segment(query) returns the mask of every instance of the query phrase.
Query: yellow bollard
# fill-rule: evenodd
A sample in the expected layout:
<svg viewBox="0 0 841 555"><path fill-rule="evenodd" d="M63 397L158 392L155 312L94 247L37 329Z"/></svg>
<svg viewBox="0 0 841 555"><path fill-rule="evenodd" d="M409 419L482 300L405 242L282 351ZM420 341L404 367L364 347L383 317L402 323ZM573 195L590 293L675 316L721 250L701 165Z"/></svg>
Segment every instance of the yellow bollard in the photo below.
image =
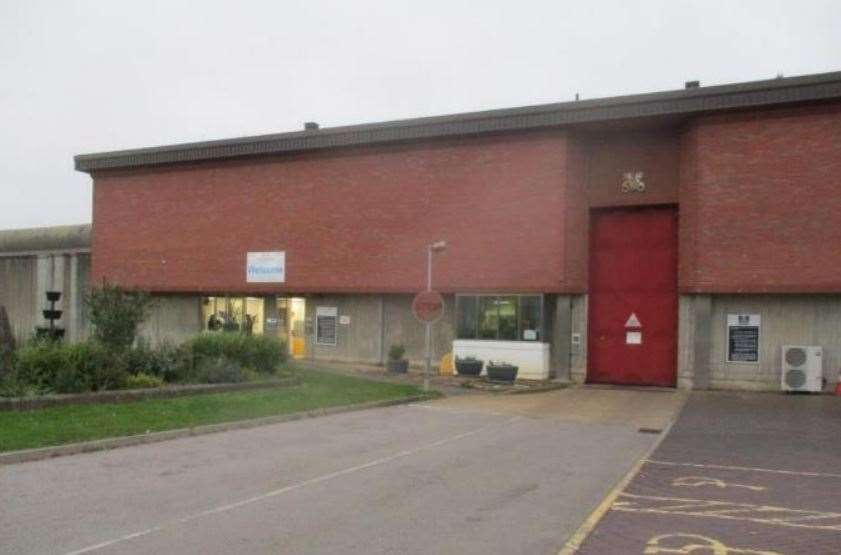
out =
<svg viewBox="0 0 841 555"><path fill-rule="evenodd" d="M449 376L454 375L455 371L454 367L453 354L452 352L446 354L441 358L439 366L439 371L440 375Z"/></svg>

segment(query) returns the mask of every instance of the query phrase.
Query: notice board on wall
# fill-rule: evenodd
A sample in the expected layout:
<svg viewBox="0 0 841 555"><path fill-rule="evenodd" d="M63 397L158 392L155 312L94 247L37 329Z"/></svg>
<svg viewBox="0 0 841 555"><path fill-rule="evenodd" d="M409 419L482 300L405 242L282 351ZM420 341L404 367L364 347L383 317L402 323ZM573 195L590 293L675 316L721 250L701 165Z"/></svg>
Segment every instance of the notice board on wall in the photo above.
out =
<svg viewBox="0 0 841 555"><path fill-rule="evenodd" d="M761 320L759 314L727 314L727 362L759 362L759 347Z"/></svg>
<svg viewBox="0 0 841 555"><path fill-rule="evenodd" d="M315 328L316 336L316 343L324 345L337 345L337 318L338 316L337 307L328 307L320 306L316 308L316 317Z"/></svg>

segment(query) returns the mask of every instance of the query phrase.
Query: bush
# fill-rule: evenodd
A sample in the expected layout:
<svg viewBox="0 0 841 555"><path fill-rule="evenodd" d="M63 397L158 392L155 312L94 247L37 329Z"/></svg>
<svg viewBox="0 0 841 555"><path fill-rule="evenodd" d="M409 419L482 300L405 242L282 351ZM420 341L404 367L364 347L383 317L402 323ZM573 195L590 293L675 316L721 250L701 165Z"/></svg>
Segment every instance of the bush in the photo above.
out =
<svg viewBox="0 0 841 555"><path fill-rule="evenodd" d="M102 287L93 289L86 297L85 301L93 329L94 337L103 344L116 351L122 351L131 347L137 334L138 327L146 317L150 302L149 296L145 293L137 291L129 291L103 281Z"/></svg>
<svg viewBox="0 0 841 555"><path fill-rule="evenodd" d="M105 346L96 341L88 341L72 344L67 344L46 340L33 340L17 352L16 374L18 380L33 387L40 392L75 393L94 390L113 389L121 387L126 377L125 367Z"/></svg>
<svg viewBox="0 0 841 555"><path fill-rule="evenodd" d="M63 345L67 362L66 370L58 374L54 388L59 393L66 393L87 391L91 390L96 391L121 388L127 375L125 368L119 359L104 345L96 341L86 341L73 344Z"/></svg>
<svg viewBox="0 0 841 555"><path fill-rule="evenodd" d="M395 344L390 347L388 352L388 356L389 360L396 361L404 360L403 359L406 349L404 345L400 344Z"/></svg>
<svg viewBox="0 0 841 555"><path fill-rule="evenodd" d="M5 397L24 397L39 394L35 387L27 383L19 378L16 371L10 370L3 373L0 377L0 398Z"/></svg>
<svg viewBox="0 0 841 555"><path fill-rule="evenodd" d="M206 360L214 360L220 358L225 358L245 368L250 368L262 374L272 374L286 359L286 351L284 343L276 338L268 336L225 333L208 333L197 336L188 342L195 364L200 365Z"/></svg>
<svg viewBox="0 0 841 555"><path fill-rule="evenodd" d="M247 376L242 366L233 361L223 357L211 359L205 359L200 362L195 373L195 382L213 384L222 383L239 383L247 380Z"/></svg>
<svg viewBox="0 0 841 555"><path fill-rule="evenodd" d="M29 384L37 390L43 392L53 390L56 377L67 365L66 351L63 344L44 340L33 340L23 346L17 353L16 368L18 379L24 383Z"/></svg>
<svg viewBox="0 0 841 555"><path fill-rule="evenodd" d="M117 351L97 340L68 344L46 340L33 340L17 352L15 369L0 376L0 395L9 396L37 393L73 393L137 387L159 387L165 383L233 383L258 379L274 372L286 359L285 345L274 337L237 334L202 334L177 347L167 342L153 348L141 341L136 347Z"/></svg>
<svg viewBox="0 0 841 555"><path fill-rule="evenodd" d="M127 376L124 385L126 389L137 389L156 388L163 387L164 383L164 380L158 376L147 374L143 372Z"/></svg>

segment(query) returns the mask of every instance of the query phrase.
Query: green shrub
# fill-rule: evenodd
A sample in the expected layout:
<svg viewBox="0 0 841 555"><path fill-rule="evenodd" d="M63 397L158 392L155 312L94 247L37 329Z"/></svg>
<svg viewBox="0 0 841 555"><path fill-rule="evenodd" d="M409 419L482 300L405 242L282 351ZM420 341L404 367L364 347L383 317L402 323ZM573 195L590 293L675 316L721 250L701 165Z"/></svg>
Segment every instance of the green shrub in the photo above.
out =
<svg viewBox="0 0 841 555"><path fill-rule="evenodd" d="M33 386L21 380L15 370L9 370L0 375L0 397L24 397L38 394L38 390Z"/></svg>
<svg viewBox="0 0 841 555"><path fill-rule="evenodd" d="M18 350L16 357L16 370L18 379L22 382L30 385L39 391L44 392L53 390L57 375L67 367L66 349L63 344L45 340L34 340L27 343Z"/></svg>
<svg viewBox="0 0 841 555"><path fill-rule="evenodd" d="M390 347L388 352L388 356L389 360L395 361L399 361L403 359L406 349L404 345L400 344L395 344Z"/></svg>
<svg viewBox="0 0 841 555"><path fill-rule="evenodd" d="M86 380L89 384L88 388L78 389L82 391L90 389L95 391L121 388L127 373L119 358L115 356L108 347L97 341L85 341L64 346L69 368L82 386ZM69 382L63 391L59 390L58 383L56 388L58 392L71 392L72 382Z"/></svg>
<svg viewBox="0 0 841 555"><path fill-rule="evenodd" d="M128 375L125 380L124 385L126 389L135 389L158 388L164 386L164 380L158 376L140 372L140 373Z"/></svg>
<svg viewBox="0 0 841 555"><path fill-rule="evenodd" d="M200 365L205 360L214 360L222 357L236 363L242 367L250 368L264 374L272 374L286 359L286 351L284 343L276 338L268 336L227 333L208 333L197 336L188 342L196 365Z"/></svg>
<svg viewBox="0 0 841 555"><path fill-rule="evenodd" d="M146 317L150 303L150 297L144 292L126 290L118 286L103 282L102 286L91 290L90 294L86 296L85 301L93 328L94 338L115 351L122 351L131 347L137 334L138 327Z"/></svg>
<svg viewBox="0 0 841 555"><path fill-rule="evenodd" d="M196 370L195 377L195 381L202 383L216 384L219 383L239 383L247 380L247 376L242 366L235 362L224 357L209 359L203 359L199 364Z"/></svg>
<svg viewBox="0 0 841 555"><path fill-rule="evenodd" d="M44 340L33 340L17 352L17 379L41 392L74 393L121 388L127 374L124 366L118 358L113 355L107 347L96 341L88 341L70 344Z"/></svg>

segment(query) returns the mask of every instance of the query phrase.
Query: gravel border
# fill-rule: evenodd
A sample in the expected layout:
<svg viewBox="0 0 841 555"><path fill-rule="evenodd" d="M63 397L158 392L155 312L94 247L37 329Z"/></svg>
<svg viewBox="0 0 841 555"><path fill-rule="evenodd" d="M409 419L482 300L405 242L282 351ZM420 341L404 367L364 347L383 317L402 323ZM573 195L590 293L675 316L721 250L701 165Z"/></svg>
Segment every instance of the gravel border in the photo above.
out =
<svg viewBox="0 0 841 555"><path fill-rule="evenodd" d="M193 436L255 427L329 415L412 403L429 400L434 397L422 395L408 397L309 410L301 412L228 422L129 436L119 437L40 448L14 451L0 454L0 465L6 465L43 460L58 457L159 442Z"/></svg>

